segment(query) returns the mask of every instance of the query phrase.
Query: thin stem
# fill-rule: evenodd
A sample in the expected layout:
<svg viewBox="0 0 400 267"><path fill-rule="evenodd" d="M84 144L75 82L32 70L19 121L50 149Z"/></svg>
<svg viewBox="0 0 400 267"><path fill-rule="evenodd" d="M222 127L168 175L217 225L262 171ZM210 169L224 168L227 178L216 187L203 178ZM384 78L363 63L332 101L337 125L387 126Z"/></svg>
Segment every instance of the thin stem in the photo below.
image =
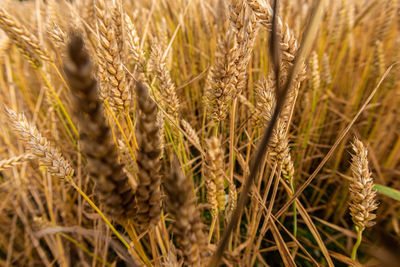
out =
<svg viewBox="0 0 400 267"><path fill-rule="evenodd" d="M352 253L351 254L351 258L352 260L356 260L357 255L357 251L362 241L362 235L363 229L361 229L357 226L356 225L357 236L357 240L353 247Z"/></svg>
<svg viewBox="0 0 400 267"><path fill-rule="evenodd" d="M212 218L212 223L210 227L209 235L208 240L208 244L212 243L211 242L211 241L213 234L217 218L218 217L213 215Z"/></svg>
<svg viewBox="0 0 400 267"><path fill-rule="evenodd" d="M297 201L293 202L293 216L294 214L293 221L293 225L294 223L293 230L293 236L296 237L297 237L297 209L296 202ZM291 179L290 182L290 187L292 192L292 196L293 195L295 191L294 188L293 179Z"/></svg>
<svg viewBox="0 0 400 267"><path fill-rule="evenodd" d="M51 93L54 97L66 119L70 125L75 135L79 138L79 133L76 128L69 115L61 101L56 92L50 83L45 74L40 68L39 70L40 74L41 74L43 79L45 82Z"/></svg>

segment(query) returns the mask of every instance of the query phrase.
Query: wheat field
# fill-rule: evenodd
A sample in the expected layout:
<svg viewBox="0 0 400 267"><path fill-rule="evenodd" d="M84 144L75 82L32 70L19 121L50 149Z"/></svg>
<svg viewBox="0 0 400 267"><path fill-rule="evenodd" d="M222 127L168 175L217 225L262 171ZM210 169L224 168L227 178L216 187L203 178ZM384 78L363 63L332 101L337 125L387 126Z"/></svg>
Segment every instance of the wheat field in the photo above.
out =
<svg viewBox="0 0 400 267"><path fill-rule="evenodd" d="M397 0L40 0L28 1L0 0L0 266L349 266L399 266L400 258L400 4Z"/></svg>

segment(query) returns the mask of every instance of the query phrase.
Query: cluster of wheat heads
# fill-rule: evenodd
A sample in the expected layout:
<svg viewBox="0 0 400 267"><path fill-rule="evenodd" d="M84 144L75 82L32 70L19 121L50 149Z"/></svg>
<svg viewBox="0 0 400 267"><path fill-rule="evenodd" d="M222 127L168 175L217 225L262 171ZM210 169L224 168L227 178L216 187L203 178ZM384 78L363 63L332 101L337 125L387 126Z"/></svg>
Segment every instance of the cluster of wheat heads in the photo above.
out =
<svg viewBox="0 0 400 267"><path fill-rule="evenodd" d="M368 1L364 0L323 1L325 10L308 57L299 59L311 14L318 1L280 0L274 20L274 0L92 0L72 1L42 0L28 1L2 0L0 8L0 206L0 266L210 266L236 208L240 208L240 215L228 238L220 263L226 266L358 266L395 265L398 247L395 242L400 236L400 179L400 115L397 108L400 103L399 65L400 45L400 4L395 0ZM279 102L279 91L292 78L284 106L275 126L243 208L238 203L246 181L252 171L254 156L264 131L269 124ZM273 34L277 39L280 60L278 73L269 52ZM290 75L295 64L300 67L296 76Z"/></svg>

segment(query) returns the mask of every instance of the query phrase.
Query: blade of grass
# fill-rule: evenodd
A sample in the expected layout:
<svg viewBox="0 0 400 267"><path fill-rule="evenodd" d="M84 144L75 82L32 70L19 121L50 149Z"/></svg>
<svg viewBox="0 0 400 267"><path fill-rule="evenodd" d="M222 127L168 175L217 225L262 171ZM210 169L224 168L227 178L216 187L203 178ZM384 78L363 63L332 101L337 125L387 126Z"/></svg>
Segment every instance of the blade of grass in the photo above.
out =
<svg viewBox="0 0 400 267"><path fill-rule="evenodd" d="M393 188L388 187L383 185L377 184L375 184L374 187L375 190L379 193L387 196L395 200L400 201L400 191L397 190Z"/></svg>

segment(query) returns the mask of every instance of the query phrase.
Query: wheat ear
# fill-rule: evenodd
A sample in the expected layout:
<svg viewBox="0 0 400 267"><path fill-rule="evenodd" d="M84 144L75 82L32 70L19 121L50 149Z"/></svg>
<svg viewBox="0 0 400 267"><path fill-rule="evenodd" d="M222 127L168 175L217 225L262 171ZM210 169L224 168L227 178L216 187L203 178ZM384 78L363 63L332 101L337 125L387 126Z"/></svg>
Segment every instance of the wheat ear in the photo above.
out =
<svg viewBox="0 0 400 267"><path fill-rule="evenodd" d="M6 108L6 111L13 129L25 143L27 147L34 156L35 158L39 160L42 165L46 167L49 173L56 177L61 178L71 178L74 172L70 164L55 147L53 147L49 141L44 137L40 133L34 125L30 124L26 118L22 113L18 114L13 110Z"/></svg>
<svg viewBox="0 0 400 267"><path fill-rule="evenodd" d="M228 113L229 104L236 82L236 76L235 74L236 70L235 63L236 55L235 57L236 49L235 44L232 39L232 34L227 34L227 36L220 37L215 57L215 60L208 74L205 89L204 100L208 116L215 122L219 122L225 119Z"/></svg>
<svg viewBox="0 0 400 267"><path fill-rule="evenodd" d="M47 52L43 49L43 45L41 45L36 37L32 34L21 24L4 9L0 7L0 26L18 48L23 55L29 60L34 67L39 67L42 65L42 61L51 61L49 56Z"/></svg>
<svg viewBox="0 0 400 267"><path fill-rule="evenodd" d="M280 46L282 62L280 68L280 84L284 85L287 80L288 72L294 61L299 45L293 33L287 24L284 24L279 16L276 16L277 20L277 32L280 39ZM247 4L253 11L259 22L265 26L268 31L272 31L273 8L267 3L260 4L259 0L247 0ZM290 117L291 111L295 101L300 84L305 79L306 69L304 62L303 64L300 73L295 77L291 87L289 90L286 103L281 112L281 118L286 122Z"/></svg>
<svg viewBox="0 0 400 267"><path fill-rule="evenodd" d="M116 34L113 29L113 25L107 11L106 5L104 0L98 0L95 7L96 11L97 22L99 33L99 45L98 50L99 62L104 61L106 63L99 63L99 68L103 82L104 87L101 92L103 98L110 96L112 103L119 109L123 109L127 110L129 107L131 99L131 94L126 81L126 74L119 54L120 52L116 38ZM104 90L108 90L109 87L110 93L104 92Z"/></svg>
<svg viewBox="0 0 400 267"><path fill-rule="evenodd" d="M290 153L289 143L288 139L286 135L286 124L280 120L274 129L270 142L270 148L269 155L272 161L276 162L282 166L281 171L281 175L289 184L293 184L294 172L294 168Z"/></svg>
<svg viewBox="0 0 400 267"><path fill-rule="evenodd" d="M159 85L160 94L162 98L161 101L162 104L167 113L175 118L177 118L179 114L180 105L175 85L172 81L169 70L167 68L165 60L163 57L163 53L161 44L157 41L155 41L152 48L151 52L150 61L150 66L151 70L155 75L158 81Z"/></svg>
<svg viewBox="0 0 400 267"><path fill-rule="evenodd" d="M368 151L360 140L355 138L352 145L354 153L352 156L352 163L351 167L353 174L353 180L349 187L350 195L350 213L355 224L361 229L372 226L376 223L372 221L377 217L373 212L377 209L378 205L376 198L376 192L373 188L374 184L368 165Z"/></svg>
<svg viewBox="0 0 400 267"><path fill-rule="evenodd" d="M236 70L234 73L235 77L235 81L233 93L232 97L234 98L244 90L246 86L246 76L247 74L246 69L249 62L252 51L253 50L254 42L258 32L258 22L253 12L249 13L246 17L246 7L244 1L240 0L233 0L230 8L229 13L231 24L230 28L234 34L236 45L235 47L237 51L235 53L235 66Z"/></svg>
<svg viewBox="0 0 400 267"><path fill-rule="evenodd" d="M276 102L275 93L275 82L273 73L271 72L266 79L264 76L255 86L255 103L256 101L254 117L252 115L252 121L254 126L259 126L262 130L266 126L271 119L275 106Z"/></svg>
<svg viewBox="0 0 400 267"><path fill-rule="evenodd" d="M193 192L193 185L192 185L189 177L185 177L182 172L176 158L171 169L170 174L166 176L166 181L164 185L165 191L168 197L167 204L168 212L175 218L175 222L172 227L173 232L175 235L178 246L183 252L185 266L203 266L202 264L206 255L206 237L203 231L204 226L201 221L200 213L196 205L196 198Z"/></svg>
<svg viewBox="0 0 400 267"><path fill-rule="evenodd" d="M196 132L192 127L186 120L182 119L181 122L183 128L190 138L195 144L196 146L201 147L200 142L200 140Z"/></svg>
<svg viewBox="0 0 400 267"><path fill-rule="evenodd" d="M376 192L373 188L374 184L368 165L368 151L360 140L355 137L352 146L354 153L352 156L352 163L351 167L353 174L353 180L349 187L350 196L349 207L351 216L354 223L357 234L357 240L352 249L351 258L356 261L358 247L359 247L362 241L362 234L365 228L373 226L376 222L372 221L377 217L374 211L378 208L378 204L376 200Z"/></svg>
<svg viewBox="0 0 400 267"><path fill-rule="evenodd" d="M207 190L207 198L212 207L212 213L216 216L218 212L222 212L225 208L225 202L224 179L224 157L220 142L217 137L212 137L206 141L207 146L206 159L206 174L205 174Z"/></svg>
<svg viewBox="0 0 400 267"><path fill-rule="evenodd" d="M134 65L139 72L144 73L146 72L146 67L147 63L142 49L140 47L140 41L139 36L135 27L130 17L126 14L124 16L124 20L125 24L124 25L126 33L124 34L126 35L128 51L129 51L128 57L133 59L132 60Z"/></svg>
<svg viewBox="0 0 400 267"><path fill-rule="evenodd" d="M134 195L127 176L123 171L123 166L116 161L118 157L116 148L111 139L109 126L106 123L106 119L103 113L102 106L98 98L97 91L97 82L92 76L92 65L88 54L84 46L83 40L79 35L72 33L71 40L68 46L68 51L69 59L64 63L64 68L70 88L74 95L74 104L80 123L81 143L82 151L86 156L88 162L87 167L89 173L96 183L96 189L106 212L113 217L120 220L132 218L135 211Z"/></svg>
<svg viewBox="0 0 400 267"><path fill-rule="evenodd" d="M137 214L136 219L140 226L145 229L149 226L157 224L159 220L161 211L160 202L160 188L161 180L160 173L161 163L160 158L161 154L160 133L159 125L157 122L157 107L155 102L149 96L148 88L143 84L138 81L136 88L137 98L139 113L137 118L136 133L138 148L136 160L137 164L137 175L139 183L137 190Z"/></svg>

